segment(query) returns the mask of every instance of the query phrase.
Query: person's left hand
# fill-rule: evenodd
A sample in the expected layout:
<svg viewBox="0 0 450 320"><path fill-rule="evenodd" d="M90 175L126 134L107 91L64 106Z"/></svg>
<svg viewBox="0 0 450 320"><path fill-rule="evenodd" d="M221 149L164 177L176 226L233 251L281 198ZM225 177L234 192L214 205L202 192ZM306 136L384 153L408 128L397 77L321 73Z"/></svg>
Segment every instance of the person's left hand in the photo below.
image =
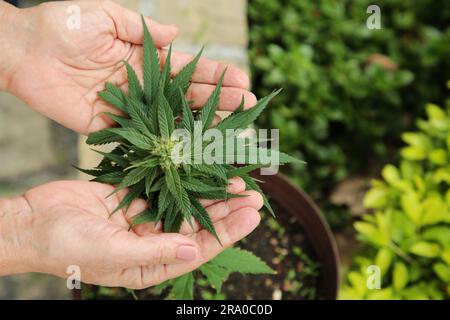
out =
<svg viewBox="0 0 450 320"><path fill-rule="evenodd" d="M10 13L4 25L9 30L4 30L1 41L6 43L6 51L13 52L3 61L9 65L5 67L10 75L6 82L8 91L19 97L40 113L80 133L87 134L109 126L113 123L105 115L95 116L103 111L118 112L97 97L97 93L103 89L106 81L121 85L127 91L126 70L120 60L128 60L140 77L142 73L142 53L143 31L140 15L118 5L111 1L63 1L44 3L33 8L16 10ZM248 108L256 103L255 95L245 89L249 86L248 75L235 67L201 58L193 76L193 81L187 93L188 99L194 101L193 107L202 107L212 92L223 70L227 69L219 104L220 110L233 110L238 106L243 94ZM171 43L178 33L177 27L164 25L145 19L157 47L161 48ZM190 55L174 52L171 60L173 76L192 59ZM66 26L70 15L67 11L70 6L79 6L81 15L80 28L71 30ZM160 49L161 63L165 60L166 50ZM17 46L21 48L10 49Z"/></svg>
<svg viewBox="0 0 450 320"><path fill-rule="evenodd" d="M254 191L245 191L245 184L241 178L233 178L228 188L228 192L247 196L223 201L202 201L211 218L223 246L207 231L194 222L194 230L185 222L179 233L163 233L159 224L149 223L136 226L128 231L132 218L146 208L146 202L141 199L134 200L128 210L121 210L108 217L128 191L123 190L107 198L115 187L94 182L72 181L62 181L54 182L31 189L23 197L0 202L0 275L27 272L38 272L67 277L68 266L77 266L81 269L81 282L100 285L133 288L145 288L192 271L218 254L227 247L246 236L258 225L260 218L258 211L263 205L262 196Z"/></svg>

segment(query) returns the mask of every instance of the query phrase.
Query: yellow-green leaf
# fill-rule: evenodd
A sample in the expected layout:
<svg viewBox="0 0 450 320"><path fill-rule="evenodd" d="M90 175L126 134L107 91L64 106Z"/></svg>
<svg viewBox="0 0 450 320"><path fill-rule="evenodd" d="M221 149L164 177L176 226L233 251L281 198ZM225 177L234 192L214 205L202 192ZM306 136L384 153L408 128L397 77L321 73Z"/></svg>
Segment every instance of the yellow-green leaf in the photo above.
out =
<svg viewBox="0 0 450 320"><path fill-rule="evenodd" d="M385 206L388 201L388 194L386 189L384 188L371 188L366 194L363 202L365 207L368 208L380 208L384 206Z"/></svg>
<svg viewBox="0 0 450 320"><path fill-rule="evenodd" d="M416 225L420 225L420 221L422 213L422 209L418 194L414 192L409 192L401 196L401 207L410 220Z"/></svg>
<svg viewBox="0 0 450 320"><path fill-rule="evenodd" d="M375 258L375 263L380 269L382 275L385 275L389 268L392 262L393 255L390 249L384 247L379 250Z"/></svg>
<svg viewBox="0 0 450 320"><path fill-rule="evenodd" d="M401 262L398 262L394 264L393 273L393 285L395 289L395 290L399 291L401 290L408 284L409 280L409 272L405 264Z"/></svg>
<svg viewBox="0 0 450 320"><path fill-rule="evenodd" d="M396 185L395 184L399 179L400 181L400 175L398 170L395 166L391 165L386 165L383 169L382 171L382 175L386 182L387 182L392 185Z"/></svg>
<svg viewBox="0 0 450 320"><path fill-rule="evenodd" d="M422 257L431 258L439 256L440 252L441 252L440 248L437 244L424 241L419 241L414 244L410 247L409 251L414 254Z"/></svg>

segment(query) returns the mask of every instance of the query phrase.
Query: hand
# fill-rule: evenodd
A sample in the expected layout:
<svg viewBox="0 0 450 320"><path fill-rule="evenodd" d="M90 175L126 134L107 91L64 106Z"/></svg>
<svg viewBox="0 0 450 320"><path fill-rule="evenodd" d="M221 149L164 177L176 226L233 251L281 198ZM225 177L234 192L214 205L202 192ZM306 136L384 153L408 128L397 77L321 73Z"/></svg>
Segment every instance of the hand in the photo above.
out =
<svg viewBox="0 0 450 320"><path fill-rule="evenodd" d="M105 81L121 85L123 89L127 90L126 71L120 61L127 59L138 74L142 74L142 51L143 33L140 15L124 8L110 1L66 1L45 3L29 9L13 9L8 6L9 13L0 24L0 44L2 51L12 53L5 59L0 59L0 65L4 61L7 77L4 81L6 89L26 102L37 111L69 128L84 134L110 126L112 122L105 116L94 116L104 111L115 110L97 98L97 92L103 90ZM188 98L195 101L193 108L203 106L213 90L223 70L228 67L220 100L219 110L232 110L238 106L243 94L246 100L246 108L255 105L256 97L245 89L249 86L249 80L246 74L234 67L205 59L201 59L193 76L193 82L187 93ZM156 45L161 48L173 41L179 31L176 27L159 24L149 19L145 19ZM66 12L69 5L76 5L80 7L81 19L80 29L71 30L65 25L70 15ZM174 52L171 61L174 75L193 58L189 55ZM160 49L161 64L165 61L166 50Z"/></svg>
<svg viewBox="0 0 450 320"><path fill-rule="evenodd" d="M66 269L71 265L80 266L82 282L108 286L118 286L138 289L148 287L191 271L211 259L225 248L249 234L258 225L260 218L258 211L262 205L261 195L253 191L245 191L245 185L240 177L231 180L227 191L238 194L248 194L243 198L236 198L221 202L207 201L202 202L209 213L224 247L222 247L212 235L195 224L193 230L186 224L182 225L181 234L162 233L160 226L149 223L137 226L128 232L131 218L146 208L145 200L134 200L127 213L120 211L108 218L126 192L125 190L112 197L105 198L115 188L111 186L92 182L72 181L53 182L30 190L21 198L0 202L0 275L24 272L38 272L67 277Z"/></svg>

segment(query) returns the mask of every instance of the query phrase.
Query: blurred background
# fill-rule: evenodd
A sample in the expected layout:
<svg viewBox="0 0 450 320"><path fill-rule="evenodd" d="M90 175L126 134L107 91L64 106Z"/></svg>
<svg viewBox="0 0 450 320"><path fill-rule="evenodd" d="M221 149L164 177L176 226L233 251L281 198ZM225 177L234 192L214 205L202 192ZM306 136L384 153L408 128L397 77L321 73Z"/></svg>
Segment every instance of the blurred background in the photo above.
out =
<svg viewBox="0 0 450 320"><path fill-rule="evenodd" d="M406 220L398 226L389 219L388 245L377 243L361 227L355 231L354 222L370 220L367 216L374 211L402 210L410 217L400 200L402 189L381 189L368 193L372 178L394 179L383 168L387 163L400 164L404 159L428 170L450 170L448 163L450 142L434 141L435 136L447 138L450 131L449 114L425 107L428 102L446 108L447 82L450 78L450 3L430 0L405 1L327 0L309 1L287 0L122 0L117 2L160 21L180 25L181 32L174 49L194 53L205 43L207 57L235 63L252 74L252 89L258 97L266 95L276 88L284 89L262 116L257 125L268 128L279 128L281 135L280 148L305 160L307 165L284 169L293 182L310 194L321 208L333 230L340 249L342 268L342 282L346 298L369 298L363 287L360 273L350 272L375 260L383 266L387 288L393 287L383 298L448 298L450 285L450 195L448 191L450 180L434 181L429 193L424 187L417 201L416 212L430 192L445 204L437 210L443 217L433 220L441 232L439 239L422 239L422 230L431 224L413 226L411 232L401 229L410 222ZM82 138L33 112L17 99L5 93L0 94L0 196L10 196L21 193L32 186L57 179L77 178L71 165L78 163L86 167L96 161L84 145ZM0 278L0 298L69 298L70 294L61 280L39 275L25 275ZM431 114L438 118L440 124L428 126L425 133L413 141L402 141L402 133L416 129L417 120ZM369 29L365 24L370 14L366 10L373 3L380 7L381 29ZM431 258L410 247L416 240L438 245L441 251ZM418 139L427 145L422 155L400 152L405 143L419 146ZM442 148L441 158L428 159L426 154ZM24 7L43 2L21 0L14 4ZM397 170L396 174L406 179L406 174ZM433 283L432 287L423 286L423 281ZM419 190L415 181L410 188ZM357 253L369 247L365 255ZM424 181L427 172L421 169ZM407 275L406 281L397 274Z"/></svg>

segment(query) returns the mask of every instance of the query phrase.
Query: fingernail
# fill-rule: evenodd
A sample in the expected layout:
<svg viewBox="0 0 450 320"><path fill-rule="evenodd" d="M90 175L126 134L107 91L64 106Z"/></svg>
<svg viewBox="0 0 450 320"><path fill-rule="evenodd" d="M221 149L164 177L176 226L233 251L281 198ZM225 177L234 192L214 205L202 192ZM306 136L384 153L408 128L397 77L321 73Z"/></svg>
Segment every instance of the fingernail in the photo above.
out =
<svg viewBox="0 0 450 320"><path fill-rule="evenodd" d="M197 248L193 246L185 245L183 245L179 247L177 253L177 259L185 261L192 261L196 259L197 255Z"/></svg>

